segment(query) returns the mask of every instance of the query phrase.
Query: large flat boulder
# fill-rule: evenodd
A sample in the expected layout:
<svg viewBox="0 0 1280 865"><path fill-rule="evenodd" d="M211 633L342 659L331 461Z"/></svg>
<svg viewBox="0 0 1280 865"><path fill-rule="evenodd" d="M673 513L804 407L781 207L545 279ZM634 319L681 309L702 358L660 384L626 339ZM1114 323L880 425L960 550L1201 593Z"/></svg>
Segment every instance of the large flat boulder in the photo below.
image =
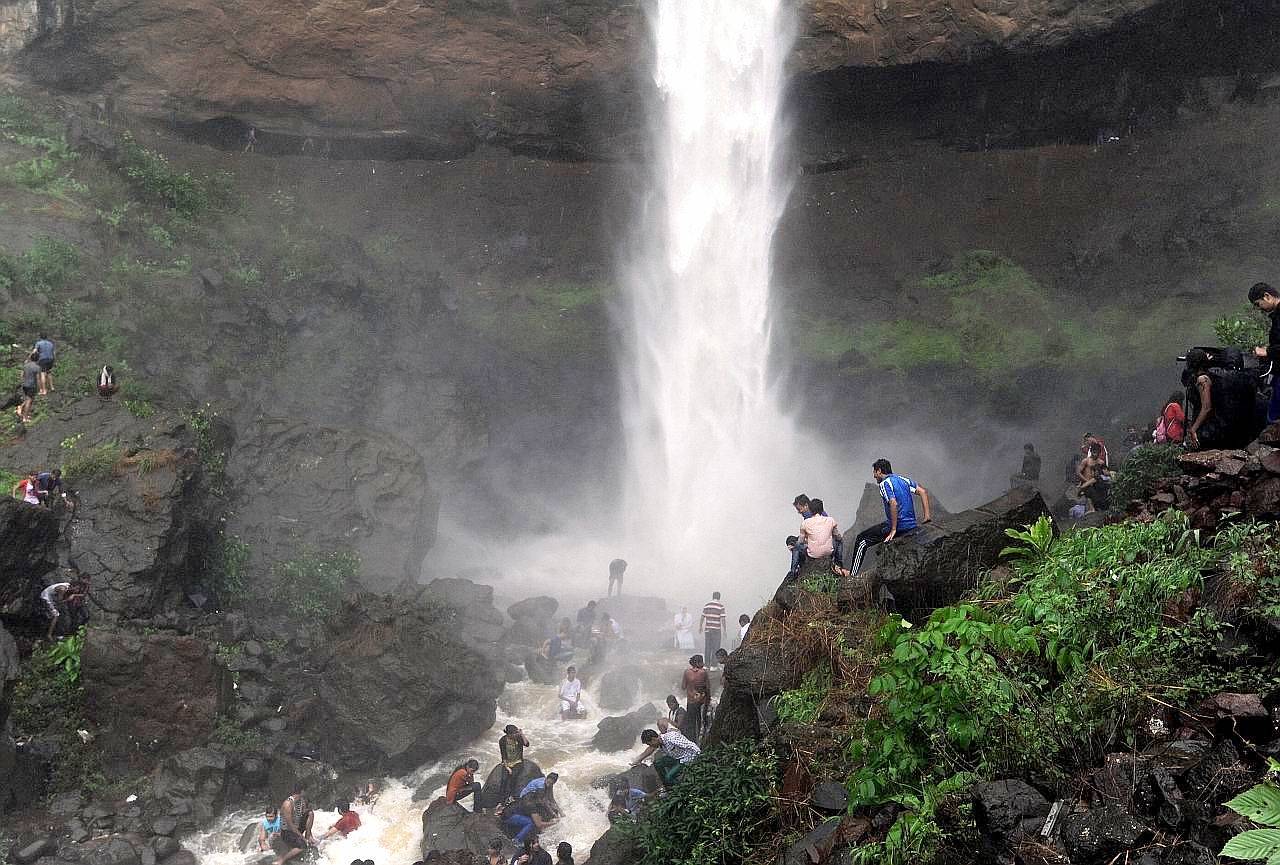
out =
<svg viewBox="0 0 1280 865"><path fill-rule="evenodd" d="M626 715L603 718L598 724L598 729L592 740L592 745L597 751L610 752L628 750L637 746L639 733L648 725L659 717L659 711L654 704L650 703Z"/></svg>
<svg viewBox="0 0 1280 865"><path fill-rule="evenodd" d="M20 502L10 497L6 488L0 498L0 611L10 614L29 615L34 611L38 595L44 584L39 578L54 567L57 561L56 545L59 535L58 520L53 512L45 508Z"/></svg>
<svg viewBox="0 0 1280 865"><path fill-rule="evenodd" d="M1023 527L1050 513L1043 499L1035 488L1019 487L984 505L937 519L920 527L915 533L881 546L874 571L864 575L877 600L911 618L954 602L975 587L980 576L998 562L1000 551L1011 543L1004 530ZM849 587L854 594L863 590L863 584Z"/></svg>
<svg viewBox="0 0 1280 865"><path fill-rule="evenodd" d="M514 849L501 828L499 819L491 814L475 813L458 804L451 804L439 797L429 805L422 815L422 836L421 849L424 860L433 851L445 852L464 850L481 857L486 851L489 842L495 838L502 839L508 847Z"/></svg>

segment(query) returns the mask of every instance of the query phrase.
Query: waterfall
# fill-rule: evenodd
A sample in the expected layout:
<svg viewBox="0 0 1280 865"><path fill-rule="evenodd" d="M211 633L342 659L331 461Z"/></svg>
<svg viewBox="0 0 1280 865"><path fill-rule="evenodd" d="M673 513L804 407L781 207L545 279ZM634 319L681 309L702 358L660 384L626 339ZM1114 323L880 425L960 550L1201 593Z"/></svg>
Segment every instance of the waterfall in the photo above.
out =
<svg viewBox="0 0 1280 865"><path fill-rule="evenodd" d="M771 244L791 186L782 156L786 135L781 113L786 82L785 63L795 37L791 9L781 0L657 0L651 14L656 60L653 74L659 98L652 127L653 185L643 207L636 254L626 268L628 355L624 361L623 414L627 448L627 523L633 535L629 546L662 555L665 574L704 583L722 573L726 588L746 578L754 590L774 586L786 567L782 537L765 532L767 526L795 527L788 504L807 473L795 433L770 386Z"/></svg>

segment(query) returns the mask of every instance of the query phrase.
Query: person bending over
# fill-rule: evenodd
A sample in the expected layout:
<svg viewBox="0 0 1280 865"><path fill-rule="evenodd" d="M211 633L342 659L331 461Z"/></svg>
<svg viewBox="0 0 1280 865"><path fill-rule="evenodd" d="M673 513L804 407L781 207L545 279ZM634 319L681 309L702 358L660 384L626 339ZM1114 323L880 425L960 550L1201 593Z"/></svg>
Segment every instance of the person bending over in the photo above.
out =
<svg viewBox="0 0 1280 865"><path fill-rule="evenodd" d="M632 766L639 766L646 759L654 754L653 765L664 787L673 783L684 769L701 755L700 747L673 728L665 718L657 721L658 731L647 729L642 732L640 738L646 749Z"/></svg>
<svg viewBox="0 0 1280 865"><path fill-rule="evenodd" d="M856 537L854 557L849 571L852 576L858 575L862 566L867 548L878 544L892 542L895 538L914 532L918 527L913 496L920 496L924 518L919 522L926 523L931 521L931 505L927 489L908 478L895 474L889 461L882 458L873 463L873 476L879 488L886 518L884 523L864 530Z"/></svg>
<svg viewBox="0 0 1280 865"><path fill-rule="evenodd" d="M361 822L358 814L351 810L349 802L341 802L335 807L339 814L339 818L321 838L322 841L338 835L344 838L360 827Z"/></svg>

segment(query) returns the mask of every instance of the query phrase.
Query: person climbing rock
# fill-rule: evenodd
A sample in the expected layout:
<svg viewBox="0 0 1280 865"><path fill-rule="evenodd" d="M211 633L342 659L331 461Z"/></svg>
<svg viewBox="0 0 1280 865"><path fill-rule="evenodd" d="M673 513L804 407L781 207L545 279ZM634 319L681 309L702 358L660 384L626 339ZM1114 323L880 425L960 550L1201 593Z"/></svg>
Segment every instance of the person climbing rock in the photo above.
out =
<svg viewBox="0 0 1280 865"><path fill-rule="evenodd" d="M40 371L38 378L38 393L44 396L54 391L52 373L55 363L55 345L47 336L42 334L33 346L33 354L35 354Z"/></svg>
<svg viewBox="0 0 1280 865"><path fill-rule="evenodd" d="M523 763L523 751L530 743L519 728L513 724L509 724L504 729L504 735L498 740L498 744L503 771L499 790L499 802L504 802L513 796L514 776Z"/></svg>
<svg viewBox="0 0 1280 865"><path fill-rule="evenodd" d="M336 809L340 814L339 818L321 838L322 841L338 835L344 838L360 827L361 822L358 814L350 808L350 804L346 802L337 803Z"/></svg>
<svg viewBox="0 0 1280 865"><path fill-rule="evenodd" d="M540 795L535 794L515 801L504 809L502 819L504 827L514 834L513 839L517 845L522 845L528 837L540 832L554 821L554 817L548 810L544 801Z"/></svg>
<svg viewBox="0 0 1280 865"><path fill-rule="evenodd" d="M699 741L705 731L707 714L710 700L709 676L704 666L704 656L695 654L689 658L689 666L683 673L680 686L686 695L686 711L688 738L693 741Z"/></svg>
<svg viewBox="0 0 1280 865"><path fill-rule="evenodd" d="M33 411L34 398L37 394L38 384L41 374L41 369L37 359L37 354L33 351L22 366L20 374L20 385L22 400L16 411L20 423L26 423L30 421Z"/></svg>
<svg viewBox="0 0 1280 865"><path fill-rule="evenodd" d="M1273 366L1280 358L1280 292L1262 281L1252 286L1248 293L1248 299L1253 306L1267 314L1270 320L1267 346L1258 346L1253 349L1254 355L1264 363L1272 365L1273 375L1280 372ZM1267 423L1273 423L1280 419L1280 384L1276 384L1277 378L1273 377L1273 384L1267 412Z"/></svg>
<svg viewBox="0 0 1280 865"><path fill-rule="evenodd" d="M99 396L103 399L110 399L119 389L119 387L113 366L108 365L104 365L99 372L97 383L97 391Z"/></svg>
<svg viewBox="0 0 1280 865"><path fill-rule="evenodd" d="M314 812L304 793L304 786L300 783L294 783L290 795L282 804L280 811L283 822L280 838L287 851L275 860L274 865L280 865L298 856L308 849L313 840L312 831L314 820Z"/></svg>
<svg viewBox="0 0 1280 865"><path fill-rule="evenodd" d="M540 795L543 802L553 817L560 817L560 810L554 792L559 776L557 772L551 772L543 777L531 779L522 789L517 798L521 799L535 795Z"/></svg>
<svg viewBox="0 0 1280 865"><path fill-rule="evenodd" d="M460 800L469 796L472 797L473 809L478 811L479 795L482 789L482 785L475 781L475 774L479 768L479 762L474 759L469 759L454 770L451 774L446 786L445 799L447 803L461 805Z"/></svg>
<svg viewBox="0 0 1280 865"><path fill-rule="evenodd" d="M687 765L697 759L701 753L699 747L678 731L672 728L665 718L657 722L659 732L649 728L642 731L640 739L647 748L632 765L637 768L649 757L660 751L653 759L653 767L658 774L664 787L672 784Z"/></svg>
<svg viewBox="0 0 1280 865"><path fill-rule="evenodd" d="M720 591L714 591L711 599L702 609L699 626L699 631L704 634L704 657L713 657L715 652L720 646L726 614L724 605L721 601L721 595Z"/></svg>
<svg viewBox="0 0 1280 865"><path fill-rule="evenodd" d="M581 717L580 703L581 699L582 683L577 677L576 668L570 665L566 671L566 678L561 684L559 689L560 713L562 720L576 719Z"/></svg>
<svg viewBox="0 0 1280 865"><path fill-rule="evenodd" d="M36 475L37 487L37 495L41 503L46 507L52 508L59 499L66 500L66 494L63 489L62 473L60 468L56 468L51 471L40 472Z"/></svg>
<svg viewBox="0 0 1280 865"><path fill-rule="evenodd" d="M912 533L918 528L913 496L919 496L923 509L923 524L932 521L930 498L926 489L909 478L894 474L889 460L881 458L872 463L873 476L879 488L886 519L884 523L869 528L860 533L855 540L855 550L849 573L853 577L860 573L867 549L878 544L892 542L895 538Z"/></svg>
<svg viewBox="0 0 1280 865"><path fill-rule="evenodd" d="M616 558L609 563L609 580L607 597L612 597L615 584L616 582L618 596L621 597L623 581L624 575L628 565L626 561L620 558Z"/></svg>
<svg viewBox="0 0 1280 865"><path fill-rule="evenodd" d="M68 582L58 582L48 586L42 591L40 596L49 618L49 624L46 634L46 640L52 640L60 618L63 616L63 606L72 591L72 584Z"/></svg>
<svg viewBox="0 0 1280 865"><path fill-rule="evenodd" d="M26 477L15 483L11 490L11 496L19 499L27 504L38 505L40 502L38 477L36 472L30 472Z"/></svg>
<svg viewBox="0 0 1280 865"><path fill-rule="evenodd" d="M741 614L738 621L739 625L739 633L738 646L740 647L745 641L751 622L751 617L746 614Z"/></svg>
<svg viewBox="0 0 1280 865"><path fill-rule="evenodd" d="M278 810L274 807L268 807L263 818L259 822L256 838L259 852L267 852L272 849L272 845L277 839L281 831L282 823Z"/></svg>

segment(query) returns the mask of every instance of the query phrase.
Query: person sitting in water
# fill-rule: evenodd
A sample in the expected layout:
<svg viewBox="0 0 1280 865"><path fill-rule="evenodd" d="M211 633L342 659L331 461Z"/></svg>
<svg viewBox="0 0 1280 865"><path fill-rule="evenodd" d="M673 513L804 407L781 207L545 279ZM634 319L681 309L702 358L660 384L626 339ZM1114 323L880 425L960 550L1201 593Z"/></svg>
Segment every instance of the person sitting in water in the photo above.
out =
<svg viewBox="0 0 1280 865"><path fill-rule="evenodd" d="M358 814L350 808L350 804L346 802L337 803L336 809L339 813L339 818L321 838L321 840L326 840L338 834L344 838L360 827L361 822Z"/></svg>
<svg viewBox="0 0 1280 865"><path fill-rule="evenodd" d="M478 761L474 759L469 759L453 771L446 786L445 801L451 804L457 804L462 808L460 800L469 796L472 797L473 807L478 811L479 795L482 790L482 785L473 778L480 767Z"/></svg>
<svg viewBox="0 0 1280 865"><path fill-rule="evenodd" d="M267 807L264 818L259 823L257 834L257 840L259 852L269 852L281 832L282 824L277 807Z"/></svg>
<svg viewBox="0 0 1280 865"><path fill-rule="evenodd" d="M505 801L512 796L515 774L523 763L523 751L530 743L519 728L513 724L509 724L504 729L504 734L499 740L498 744L503 770L499 791L499 802Z"/></svg>
<svg viewBox="0 0 1280 865"><path fill-rule="evenodd" d="M580 706L582 686L581 680L577 678L575 666L569 666L566 671L566 679L561 683L558 695L561 719L568 720L582 717L583 713Z"/></svg>
<svg viewBox="0 0 1280 865"><path fill-rule="evenodd" d="M554 788L559 778L558 773L552 772L543 777L533 779L528 782L520 792L517 798L522 799L531 796L540 794L544 802L552 812L552 816L559 816L559 808L554 797Z"/></svg>
<svg viewBox="0 0 1280 865"><path fill-rule="evenodd" d="M639 766L649 757L659 751L653 759L653 767L658 774L664 787L673 783L684 769L701 755L700 747L673 728L665 718L657 721L658 731L646 728L641 734L641 741L647 748L632 765Z"/></svg>

